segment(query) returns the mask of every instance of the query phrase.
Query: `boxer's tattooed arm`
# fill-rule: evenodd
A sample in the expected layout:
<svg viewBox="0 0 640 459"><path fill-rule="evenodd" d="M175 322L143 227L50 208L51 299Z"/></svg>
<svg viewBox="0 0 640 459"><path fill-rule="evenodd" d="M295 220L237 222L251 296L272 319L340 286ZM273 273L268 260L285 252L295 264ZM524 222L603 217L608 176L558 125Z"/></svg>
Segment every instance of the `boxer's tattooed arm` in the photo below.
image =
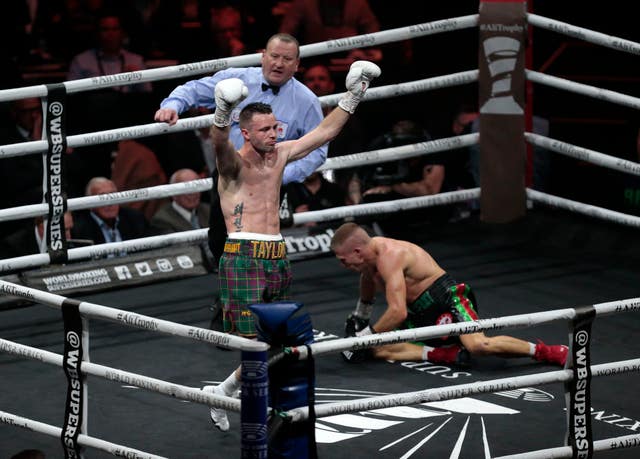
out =
<svg viewBox="0 0 640 459"><path fill-rule="evenodd" d="M233 223L237 232L241 231L242 229L243 204L243 202L240 202L235 206L233 214L234 215L234 219Z"/></svg>

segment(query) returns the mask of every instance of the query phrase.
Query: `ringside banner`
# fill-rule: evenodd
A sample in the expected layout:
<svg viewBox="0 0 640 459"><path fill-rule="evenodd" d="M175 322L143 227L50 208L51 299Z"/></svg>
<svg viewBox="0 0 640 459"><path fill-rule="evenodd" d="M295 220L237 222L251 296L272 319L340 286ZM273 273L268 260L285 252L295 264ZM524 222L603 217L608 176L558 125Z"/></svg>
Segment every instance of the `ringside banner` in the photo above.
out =
<svg viewBox="0 0 640 459"><path fill-rule="evenodd" d="M91 292L159 282L188 277L207 274L199 247L193 246L173 246L120 257L94 260L61 266L50 266L43 269L27 271L21 274L21 283L26 286L53 293L65 295L81 292Z"/></svg>
<svg viewBox="0 0 640 459"><path fill-rule="evenodd" d="M47 292L65 295L88 292L94 292L147 284L209 274L199 246L179 245L165 248L151 250L119 257L103 258L82 262L75 262L64 265L54 265L1 277L8 281ZM335 229L328 227L299 227L282 230L288 258L292 261L297 261L330 255L330 243ZM8 297L0 297L0 309L23 304L27 300Z"/></svg>
<svg viewBox="0 0 640 459"><path fill-rule="evenodd" d="M47 85L48 94L46 116L46 134L48 142L48 148L45 158L45 169L44 197L49 207L48 216L46 222L46 234L48 250L53 263L65 263L67 259L67 245L65 230L64 214L67 208L66 195L66 187L64 169L64 157L67 148L66 131L66 87L62 84Z"/></svg>
<svg viewBox="0 0 640 459"><path fill-rule="evenodd" d="M289 260L296 261L331 254L330 243L334 233L334 229L329 227L320 229L311 227L313 228L291 228L281 231L286 245L287 256Z"/></svg>
<svg viewBox="0 0 640 459"><path fill-rule="evenodd" d="M573 375L573 379L565 385L567 404L568 430L567 435L569 444L573 449L572 459L590 459L593 454L593 441L590 410L591 404L591 361L590 357L591 329L592 323L596 316L596 312L593 306L576 307L576 315L571 325L571 356Z"/></svg>
<svg viewBox="0 0 640 459"><path fill-rule="evenodd" d="M82 449L78 442L78 436L81 432L83 424L84 402L85 400L83 378L81 371L81 365L84 353L82 339L82 321L79 309L79 303L75 300L66 299L62 306L65 339L64 344L63 369L68 381L63 428L61 432L61 439L66 459L83 459Z"/></svg>

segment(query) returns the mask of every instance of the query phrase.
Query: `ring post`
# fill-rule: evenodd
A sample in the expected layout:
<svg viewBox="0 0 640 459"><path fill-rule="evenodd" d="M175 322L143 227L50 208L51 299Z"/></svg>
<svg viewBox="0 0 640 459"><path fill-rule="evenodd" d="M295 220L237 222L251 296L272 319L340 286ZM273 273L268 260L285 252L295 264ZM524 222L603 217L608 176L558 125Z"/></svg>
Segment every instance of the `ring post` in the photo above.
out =
<svg viewBox="0 0 640 459"><path fill-rule="evenodd" d="M478 82L480 113L479 119L480 133L480 156L481 220L487 223L508 223L526 215L525 169L526 145L524 141L525 119L524 115L525 97L525 74L526 20L525 1L515 0L506 2L498 0L481 0L479 16L479 78Z"/></svg>
<svg viewBox="0 0 640 459"><path fill-rule="evenodd" d="M573 458L579 458L590 459L593 454L593 439L591 423L591 380L592 376L591 365L591 329L592 323L596 316L596 309L592 306L575 307L576 314L570 325L570 353L567 366L573 370L573 378L565 384L565 395L567 410L567 442L573 449Z"/></svg>
<svg viewBox="0 0 640 459"><path fill-rule="evenodd" d="M269 434L268 455L269 459L311 459L316 457L315 434L314 436L315 419L310 419L305 422L297 423L284 422L278 414L295 408L313 405L315 385L313 361L290 360L285 358L272 365L269 371L269 396L273 414L269 421ZM272 352L279 352L284 347L311 344L313 340L313 329L309 314L300 302L279 302L250 305L249 309L256 314L258 339L269 343Z"/></svg>
<svg viewBox="0 0 640 459"><path fill-rule="evenodd" d="M267 418L268 396L268 376L267 351L244 351L242 353L242 361L241 378L242 382L241 395L241 459L267 459Z"/></svg>

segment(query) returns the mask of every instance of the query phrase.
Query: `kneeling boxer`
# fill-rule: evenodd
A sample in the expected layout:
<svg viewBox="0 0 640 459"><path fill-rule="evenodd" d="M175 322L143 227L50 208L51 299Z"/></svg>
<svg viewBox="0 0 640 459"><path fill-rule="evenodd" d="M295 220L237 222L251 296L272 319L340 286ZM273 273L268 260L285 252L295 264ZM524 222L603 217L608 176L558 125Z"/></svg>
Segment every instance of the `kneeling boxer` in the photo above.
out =
<svg viewBox="0 0 640 459"><path fill-rule="evenodd" d="M364 229L353 223L346 223L337 230L332 239L331 248L343 266L360 273L360 296L355 311L348 317L345 327L345 336L361 336L398 329L415 328L457 322L478 320L477 305L471 288L467 284L455 282L423 248L409 242L383 237L370 237ZM481 332L458 336L430 339L421 345L410 343L384 345L370 349L342 352L343 357L350 362L362 360L369 351L378 359L405 361L427 361L435 363L460 364L467 363L469 355L494 355L508 357L528 356L537 361L564 366L569 348L563 345L546 345L540 341L536 344L509 336L488 337ZM388 306L374 326L369 323L376 290L384 292Z"/></svg>

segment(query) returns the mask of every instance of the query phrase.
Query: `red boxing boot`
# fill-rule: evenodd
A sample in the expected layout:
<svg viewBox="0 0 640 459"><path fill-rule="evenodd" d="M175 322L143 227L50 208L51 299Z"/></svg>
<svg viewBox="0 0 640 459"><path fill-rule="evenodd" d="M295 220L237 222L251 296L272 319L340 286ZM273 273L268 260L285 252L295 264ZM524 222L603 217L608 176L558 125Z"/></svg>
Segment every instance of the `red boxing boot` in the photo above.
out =
<svg viewBox="0 0 640 459"><path fill-rule="evenodd" d="M458 345L438 347L427 353L427 361L434 363L442 363L462 365L467 365L469 362L469 353L465 349Z"/></svg>
<svg viewBox="0 0 640 459"><path fill-rule="evenodd" d="M542 341L538 340L533 358L537 361L554 364L564 367L568 353L568 347L565 345L545 345Z"/></svg>

